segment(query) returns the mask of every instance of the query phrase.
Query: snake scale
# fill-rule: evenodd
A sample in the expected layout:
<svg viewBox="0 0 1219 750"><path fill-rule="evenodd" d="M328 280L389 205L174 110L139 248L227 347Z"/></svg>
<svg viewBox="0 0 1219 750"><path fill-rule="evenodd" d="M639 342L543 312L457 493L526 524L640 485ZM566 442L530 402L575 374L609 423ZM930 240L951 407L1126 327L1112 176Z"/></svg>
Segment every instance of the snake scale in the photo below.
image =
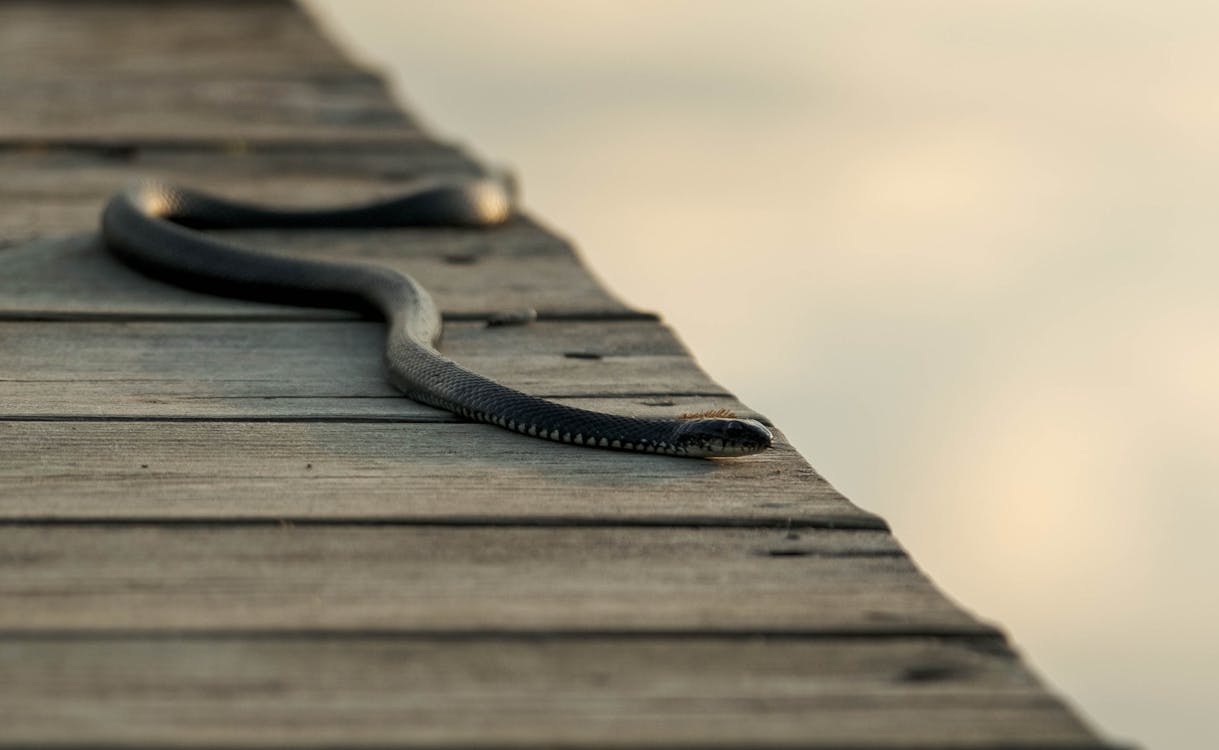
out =
<svg viewBox="0 0 1219 750"><path fill-rule="evenodd" d="M393 198L365 204L323 209L284 209L243 203L154 182L143 182L113 196L102 213L102 234L111 252L127 264L155 278L209 294L304 306L344 308L382 315L388 323L385 356L390 382L408 397L476 421L493 424L525 435L583 446L690 457L740 456L769 448L772 434L755 420L721 417L656 419L628 417L570 407L517 391L466 369L437 351L442 325L441 316L427 291L408 275L386 267L360 263L290 257L235 245L197 230L218 229L427 226L492 227L509 219L513 210L510 193L496 180L473 179L459 182L430 184Z"/></svg>

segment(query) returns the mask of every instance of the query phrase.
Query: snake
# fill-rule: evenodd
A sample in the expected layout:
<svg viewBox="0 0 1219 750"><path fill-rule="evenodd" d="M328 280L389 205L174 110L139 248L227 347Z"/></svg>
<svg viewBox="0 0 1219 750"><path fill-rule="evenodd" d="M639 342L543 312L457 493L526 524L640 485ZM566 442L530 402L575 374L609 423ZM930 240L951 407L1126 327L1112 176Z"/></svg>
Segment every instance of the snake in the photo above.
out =
<svg viewBox="0 0 1219 750"><path fill-rule="evenodd" d="M383 318L387 322L384 356L389 383L412 400L453 413L468 420L494 425L520 434L573 445L674 456L710 458L744 456L771 447L773 434L759 421L711 412L664 419L626 416L574 407L521 392L463 367L438 351L444 321L428 291L405 272L373 263L299 257L235 244L205 230L249 229L432 227L487 229L507 223L515 213L513 192L501 181L487 176L423 183L403 193L363 203L323 208L293 208L245 202L156 181L140 181L112 196L102 211L101 230L105 245L122 263L158 280L208 294L291 305L345 309Z"/></svg>

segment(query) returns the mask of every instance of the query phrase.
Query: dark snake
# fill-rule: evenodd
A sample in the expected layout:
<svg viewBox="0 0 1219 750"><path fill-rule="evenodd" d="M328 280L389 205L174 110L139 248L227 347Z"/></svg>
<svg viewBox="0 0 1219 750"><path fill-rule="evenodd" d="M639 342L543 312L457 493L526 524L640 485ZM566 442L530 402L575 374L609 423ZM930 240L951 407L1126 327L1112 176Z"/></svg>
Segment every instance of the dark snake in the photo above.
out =
<svg viewBox="0 0 1219 750"><path fill-rule="evenodd" d="M583 446L691 457L739 456L764 450L772 444L772 434L756 420L729 417L637 418L575 408L519 392L466 369L436 351L443 324L438 310L426 290L405 273L378 265L290 257L234 245L197 231L211 229L382 227L405 226L491 227L509 220L513 211L510 193L496 180L479 179L427 185L401 196L366 204L324 209L281 209L241 203L159 183L142 183L113 196L102 213L102 234L111 252L127 264L155 278L210 294L295 305L349 309L382 315L388 323L385 357L391 384L412 399L468 418L539 438Z"/></svg>

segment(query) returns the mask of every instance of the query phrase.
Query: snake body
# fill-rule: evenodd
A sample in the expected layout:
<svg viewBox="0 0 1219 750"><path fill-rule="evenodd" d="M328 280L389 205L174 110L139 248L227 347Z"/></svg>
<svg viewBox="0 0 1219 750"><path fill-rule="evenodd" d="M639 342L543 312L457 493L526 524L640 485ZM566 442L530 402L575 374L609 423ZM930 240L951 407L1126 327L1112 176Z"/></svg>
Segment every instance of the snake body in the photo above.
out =
<svg viewBox="0 0 1219 750"><path fill-rule="evenodd" d="M566 406L517 391L468 370L437 351L442 325L440 313L425 289L403 272L370 264L298 258L241 247L196 230L211 229L421 226L491 227L507 220L512 212L511 197L498 182L482 179L430 185L389 200L353 206L316 210L272 208L228 200L186 189L150 182L138 184L112 197L102 213L102 234L110 251L124 262L153 277L206 293L288 304L352 309L382 315L388 323L385 356L390 382L411 399L476 420L535 437L584 446L692 457L736 456L762 451L771 445L771 432L754 420L731 418L658 419L627 417Z"/></svg>

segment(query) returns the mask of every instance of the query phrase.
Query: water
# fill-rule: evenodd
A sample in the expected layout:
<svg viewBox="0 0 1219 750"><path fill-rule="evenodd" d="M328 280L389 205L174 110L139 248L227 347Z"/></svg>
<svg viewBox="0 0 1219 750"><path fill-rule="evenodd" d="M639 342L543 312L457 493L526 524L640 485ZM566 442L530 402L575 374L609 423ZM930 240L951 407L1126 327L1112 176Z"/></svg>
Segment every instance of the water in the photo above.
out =
<svg viewBox="0 0 1219 750"><path fill-rule="evenodd" d="M438 133L467 139L485 155L518 168L530 209L576 240L594 271L631 304L664 312L714 376L774 420L818 469L858 504L885 515L919 562L952 596L1009 628L1035 667L1107 733L1154 747L1211 748L1219 739L1211 713L1219 686L1219 648L1214 637L1219 419L1219 200L1218 5L1181 2L874 3L752 2L521 2L510 4L315 0L314 6L364 58L383 64Z"/></svg>

